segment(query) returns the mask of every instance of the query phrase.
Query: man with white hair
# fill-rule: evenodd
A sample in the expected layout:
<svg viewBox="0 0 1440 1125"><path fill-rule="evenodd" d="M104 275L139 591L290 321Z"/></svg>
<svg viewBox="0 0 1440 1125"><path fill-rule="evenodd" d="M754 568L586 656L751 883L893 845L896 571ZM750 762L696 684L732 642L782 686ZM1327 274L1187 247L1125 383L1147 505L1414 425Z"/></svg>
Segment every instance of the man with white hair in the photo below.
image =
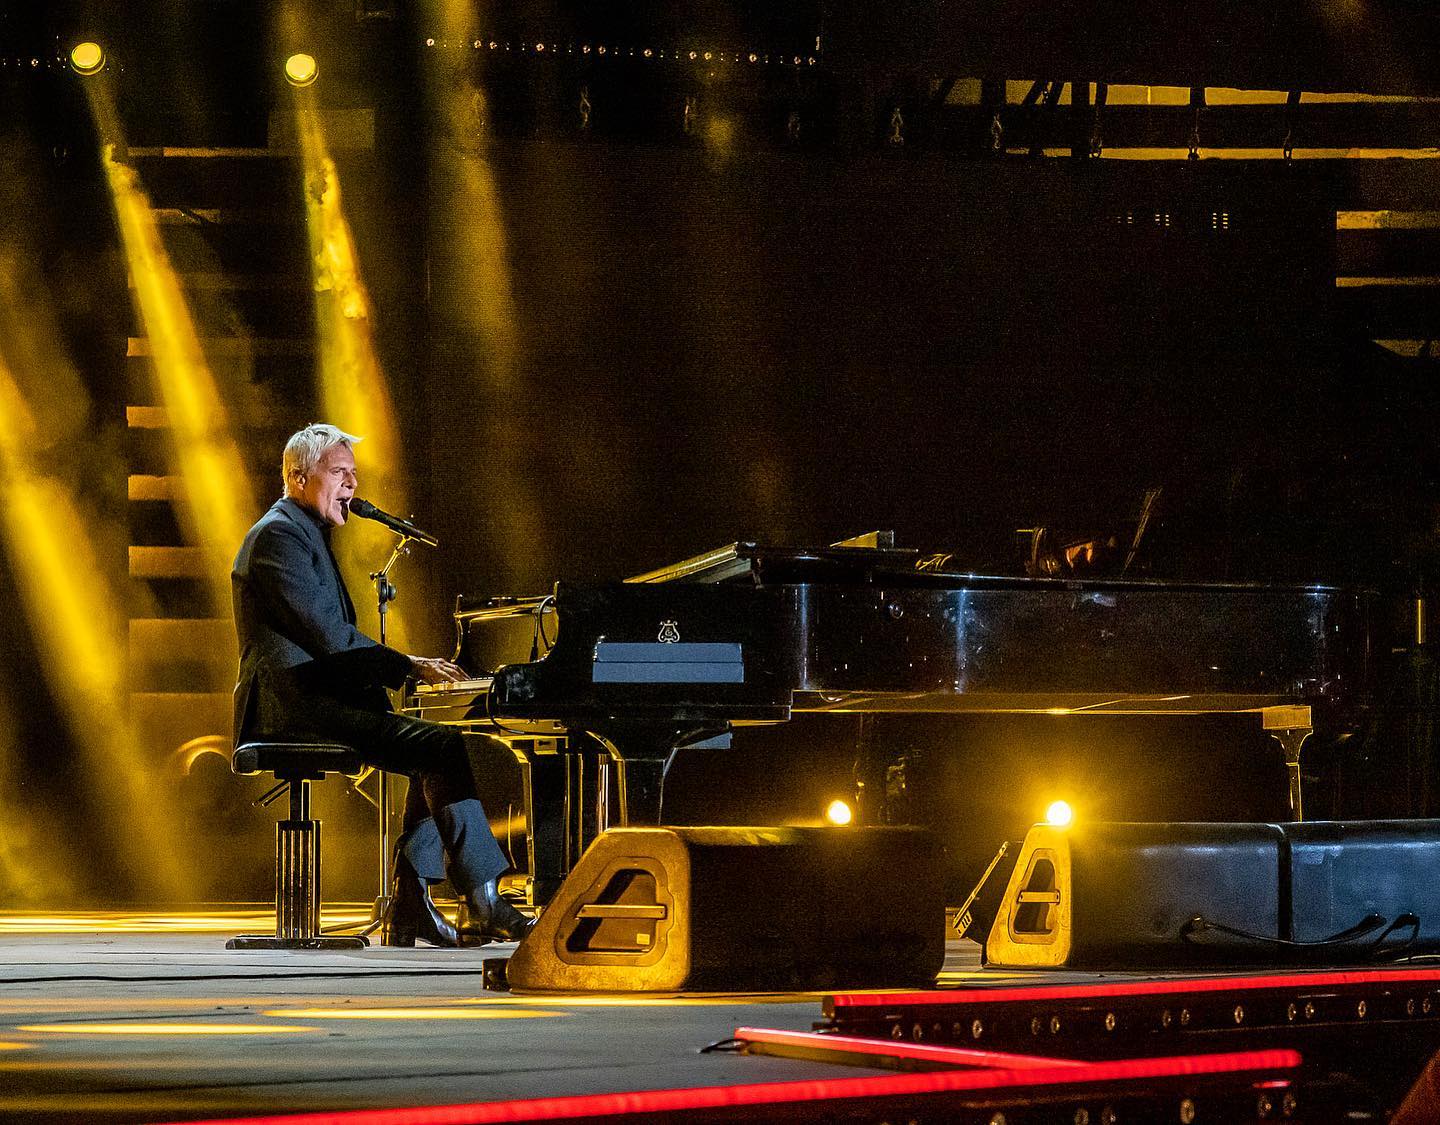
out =
<svg viewBox="0 0 1440 1125"><path fill-rule="evenodd" d="M358 482L352 445L360 438L317 422L291 436L283 454L284 494L248 532L232 567L232 587L241 663L235 695L235 741L317 738L351 745L368 765L411 777L395 864L395 896L387 926L392 944L413 945L417 937L435 945L481 945L493 940L520 940L534 924L497 894L496 879L509 866L480 805L462 735L455 729L392 713L385 687L399 687L410 677L433 684L463 678L464 672L446 659L410 656L375 642L357 629L355 610L330 547L331 530L346 523ZM461 897L461 917L453 927L429 899L428 885L447 876Z"/></svg>

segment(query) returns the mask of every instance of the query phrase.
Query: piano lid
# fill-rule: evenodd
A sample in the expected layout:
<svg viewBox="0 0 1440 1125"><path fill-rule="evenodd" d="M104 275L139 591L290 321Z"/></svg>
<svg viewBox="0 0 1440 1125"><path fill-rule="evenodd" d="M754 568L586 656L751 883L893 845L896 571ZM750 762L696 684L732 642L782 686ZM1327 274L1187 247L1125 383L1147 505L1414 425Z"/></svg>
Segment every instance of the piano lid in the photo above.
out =
<svg viewBox="0 0 1440 1125"><path fill-rule="evenodd" d="M908 587L1116 592L1151 590L1169 593L1198 592L1207 593L1281 591L1334 592L1339 588L1321 584L1292 585L1248 582L1180 581L1102 576L1039 577L976 573L957 566L957 556L951 552L926 552L893 546L893 538L880 538L878 546L855 545L889 533L874 532L826 547L781 547L748 541L732 543L624 580L628 584L692 583L717 584L748 578L759 584L801 584L813 582L853 582Z"/></svg>
<svg viewBox="0 0 1440 1125"><path fill-rule="evenodd" d="M627 583L699 582L716 583L747 576L757 577L763 565L781 565L790 568L808 566L823 572L841 572L869 569L878 563L911 569L920 553L913 549L897 549L894 545L894 532L875 530L820 548L784 548L762 545L755 542L738 542L719 547L688 559L625 579Z"/></svg>

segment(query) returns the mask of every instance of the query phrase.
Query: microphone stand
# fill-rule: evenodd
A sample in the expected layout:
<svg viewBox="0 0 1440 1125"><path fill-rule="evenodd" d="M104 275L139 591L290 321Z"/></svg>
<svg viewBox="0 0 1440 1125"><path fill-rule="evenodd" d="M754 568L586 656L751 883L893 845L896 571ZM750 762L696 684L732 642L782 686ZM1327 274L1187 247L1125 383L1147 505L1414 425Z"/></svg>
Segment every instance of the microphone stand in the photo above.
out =
<svg viewBox="0 0 1440 1125"><path fill-rule="evenodd" d="M382 927L382 942L388 937L383 928L390 911L394 896L390 859L392 822L390 777L386 771L377 769L378 785L376 804L379 824L380 892L372 908L371 923L365 934ZM380 570L368 576L375 586L379 619L379 641L381 645L387 644L387 612L389 604L398 597L397 587L389 580L389 572L402 555L408 555L412 537L397 533L399 537L388 560Z"/></svg>

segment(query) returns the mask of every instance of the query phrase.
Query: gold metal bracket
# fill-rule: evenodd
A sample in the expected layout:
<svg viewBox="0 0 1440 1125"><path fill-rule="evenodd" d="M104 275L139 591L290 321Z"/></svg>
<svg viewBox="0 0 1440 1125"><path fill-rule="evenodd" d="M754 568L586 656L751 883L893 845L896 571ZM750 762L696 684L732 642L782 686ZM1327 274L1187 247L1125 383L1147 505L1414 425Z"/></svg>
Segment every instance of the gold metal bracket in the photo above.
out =
<svg viewBox="0 0 1440 1125"><path fill-rule="evenodd" d="M1302 786L1300 763L1301 748L1313 732L1312 710L1309 705L1286 705L1262 708L1262 727L1281 745L1289 780L1289 802L1291 819L1296 822L1303 821Z"/></svg>

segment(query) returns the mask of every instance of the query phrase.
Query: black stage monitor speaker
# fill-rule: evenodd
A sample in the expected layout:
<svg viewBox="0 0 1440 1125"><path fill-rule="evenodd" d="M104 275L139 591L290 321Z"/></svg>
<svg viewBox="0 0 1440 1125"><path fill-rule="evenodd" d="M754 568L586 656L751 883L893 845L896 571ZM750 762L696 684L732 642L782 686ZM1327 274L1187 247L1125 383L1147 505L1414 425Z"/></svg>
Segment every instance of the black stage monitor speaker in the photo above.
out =
<svg viewBox="0 0 1440 1125"><path fill-rule="evenodd" d="M1163 966L1179 968L1229 963L1275 964L1340 963L1369 960L1378 952L1429 952L1440 949L1440 882L1432 877L1440 862L1440 821L1272 824L1094 823L1065 828L1037 824L1027 836L985 946L987 962L1010 967L1121 968Z"/></svg>
<svg viewBox="0 0 1440 1125"><path fill-rule="evenodd" d="M507 964L507 978L511 989L610 992L747 991L929 986L935 980L944 958L944 913L939 850L929 833L911 828L657 827L607 830L590 846Z"/></svg>
<svg viewBox="0 0 1440 1125"><path fill-rule="evenodd" d="M1291 925L1287 937L1313 946L1373 919L1371 929L1348 945L1366 951L1378 941L1376 952L1433 953L1440 951L1440 820L1313 822L1282 825L1287 842Z"/></svg>
<svg viewBox="0 0 1440 1125"><path fill-rule="evenodd" d="M1037 824L1027 836L985 947L987 962L1010 967L1087 967L1209 963L1226 953L1223 945L1188 946L1180 935L1195 915L1224 920L1271 938L1279 937L1279 869L1282 834L1276 826L1260 824L1091 823L1064 828Z"/></svg>

